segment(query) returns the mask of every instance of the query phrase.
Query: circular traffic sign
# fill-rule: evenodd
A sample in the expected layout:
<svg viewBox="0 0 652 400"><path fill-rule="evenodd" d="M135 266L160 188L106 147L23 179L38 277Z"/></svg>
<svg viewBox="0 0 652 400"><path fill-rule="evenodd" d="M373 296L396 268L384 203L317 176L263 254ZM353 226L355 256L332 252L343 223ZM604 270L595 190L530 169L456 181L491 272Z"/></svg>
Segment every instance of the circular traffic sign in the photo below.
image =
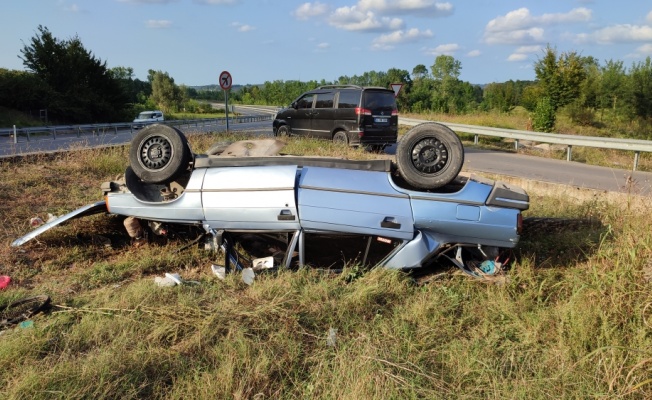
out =
<svg viewBox="0 0 652 400"><path fill-rule="evenodd" d="M227 71L222 71L219 77L219 84L220 86L223 90L227 90L231 88L232 83L232 79L231 74Z"/></svg>

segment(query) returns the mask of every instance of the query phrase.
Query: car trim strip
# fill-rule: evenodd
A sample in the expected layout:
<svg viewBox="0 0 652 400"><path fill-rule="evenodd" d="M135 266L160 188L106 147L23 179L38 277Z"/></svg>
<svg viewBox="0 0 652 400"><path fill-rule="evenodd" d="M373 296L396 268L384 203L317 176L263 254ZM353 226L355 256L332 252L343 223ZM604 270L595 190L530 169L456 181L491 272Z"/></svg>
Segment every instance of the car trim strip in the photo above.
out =
<svg viewBox="0 0 652 400"><path fill-rule="evenodd" d="M330 188L325 187L305 186L301 185L299 189L322 191L335 192L342 193L357 194L378 196L396 198L402 198L409 199L409 196L405 194L394 194L374 192L362 191L356 191L340 189Z"/></svg>

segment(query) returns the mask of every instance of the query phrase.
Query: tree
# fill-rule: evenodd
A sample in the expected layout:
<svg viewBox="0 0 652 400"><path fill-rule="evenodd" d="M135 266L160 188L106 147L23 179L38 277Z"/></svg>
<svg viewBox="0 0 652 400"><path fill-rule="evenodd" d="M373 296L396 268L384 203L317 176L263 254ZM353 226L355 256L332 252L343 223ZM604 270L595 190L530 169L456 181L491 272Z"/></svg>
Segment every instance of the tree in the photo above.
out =
<svg viewBox="0 0 652 400"><path fill-rule="evenodd" d="M412 76L413 76L415 80L422 79L428 77L428 71L425 65L421 64L419 64L413 68L412 72Z"/></svg>
<svg viewBox="0 0 652 400"><path fill-rule="evenodd" d="M162 111L166 112L177 111L181 109L184 98L182 89L176 85L173 78L171 78L167 72L148 70L148 81L150 82L152 89L152 93L150 97L151 101L159 107Z"/></svg>
<svg viewBox="0 0 652 400"><path fill-rule="evenodd" d="M126 98L122 88L109 72L105 63L86 50L78 36L65 40L56 39L47 28L39 25L37 34L21 50L23 63L28 70L36 74L51 90L52 94L46 106L50 115L60 119L76 122L104 122L124 119Z"/></svg>
<svg viewBox="0 0 652 400"><path fill-rule="evenodd" d="M593 60L592 58L584 58L574 51L572 52L562 53L558 58L556 50L548 46L545 50L543 58L538 60L534 66L537 79L546 96L548 97L551 105L555 111L564 106L570 103L579 97L581 90L581 86L586 77L586 72L585 65Z"/></svg>

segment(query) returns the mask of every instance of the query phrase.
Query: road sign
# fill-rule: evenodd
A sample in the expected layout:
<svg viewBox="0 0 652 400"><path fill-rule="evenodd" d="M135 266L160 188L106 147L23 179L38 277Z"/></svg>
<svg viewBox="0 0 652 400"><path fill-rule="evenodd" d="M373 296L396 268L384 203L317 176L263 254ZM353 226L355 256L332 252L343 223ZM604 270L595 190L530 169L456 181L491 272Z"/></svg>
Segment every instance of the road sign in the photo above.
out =
<svg viewBox="0 0 652 400"><path fill-rule="evenodd" d="M219 84L220 86L223 90L227 90L231 88L232 83L232 79L231 74L227 71L222 71L219 77Z"/></svg>
<svg viewBox="0 0 652 400"><path fill-rule="evenodd" d="M394 96L397 97L403 85L402 83L394 83L390 84L391 88L394 92Z"/></svg>

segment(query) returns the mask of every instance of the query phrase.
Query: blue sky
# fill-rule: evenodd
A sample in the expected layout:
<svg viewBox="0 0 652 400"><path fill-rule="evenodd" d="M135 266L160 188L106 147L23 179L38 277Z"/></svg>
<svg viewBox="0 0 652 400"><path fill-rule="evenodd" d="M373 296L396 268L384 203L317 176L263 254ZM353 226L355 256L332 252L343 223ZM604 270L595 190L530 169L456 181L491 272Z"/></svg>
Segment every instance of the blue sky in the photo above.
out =
<svg viewBox="0 0 652 400"><path fill-rule="evenodd" d="M418 63L430 68L438 54L451 55L462 63L461 79L473 83L502 82L511 79L535 79L532 66L548 43L559 51L575 51L603 62L611 59L624 61L627 67L652 55L652 2L641 0L525 0L344 0L311 2L288 0L3 0L0 17L0 68L23 70L20 50L36 33L39 24L45 26L60 40L78 35L85 47L110 66L132 67L137 78L145 80L149 69L167 71L177 84L194 85L216 84L221 70L230 71L234 84L253 84L276 80L335 80L341 76L359 75L367 71L387 71L390 67L411 71Z"/></svg>

